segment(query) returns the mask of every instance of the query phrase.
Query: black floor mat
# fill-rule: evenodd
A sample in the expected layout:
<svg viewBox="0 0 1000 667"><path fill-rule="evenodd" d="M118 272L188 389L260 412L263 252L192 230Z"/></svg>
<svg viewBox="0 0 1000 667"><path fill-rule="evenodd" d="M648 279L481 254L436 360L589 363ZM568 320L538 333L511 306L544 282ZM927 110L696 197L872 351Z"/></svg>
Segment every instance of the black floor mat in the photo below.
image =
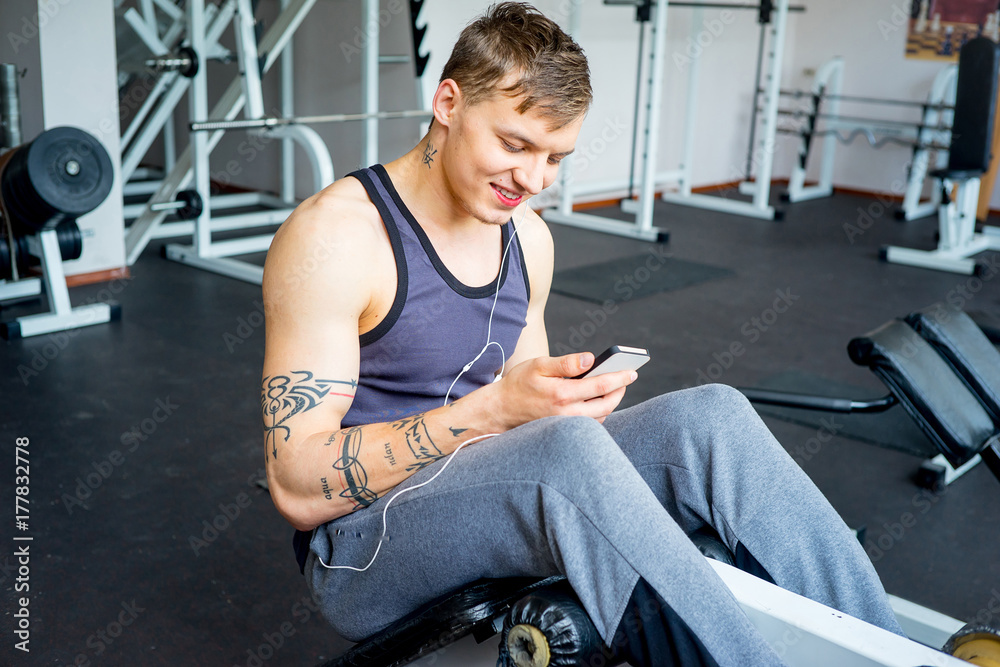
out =
<svg viewBox="0 0 1000 667"><path fill-rule="evenodd" d="M923 457L932 457L938 453L935 447L901 406L897 405L882 413L860 414L843 414L768 405L754 405L759 414L810 427L832 431L837 435L889 449L897 450ZM871 390L837 382L821 377L794 370L790 370L767 378L760 383L759 388L857 400L865 400L886 395L888 391L873 394Z"/></svg>
<svg viewBox="0 0 1000 667"><path fill-rule="evenodd" d="M609 301L631 300L736 275L733 270L661 256L655 253L645 253L596 264L559 271L554 274L551 291L567 296L599 304Z"/></svg>

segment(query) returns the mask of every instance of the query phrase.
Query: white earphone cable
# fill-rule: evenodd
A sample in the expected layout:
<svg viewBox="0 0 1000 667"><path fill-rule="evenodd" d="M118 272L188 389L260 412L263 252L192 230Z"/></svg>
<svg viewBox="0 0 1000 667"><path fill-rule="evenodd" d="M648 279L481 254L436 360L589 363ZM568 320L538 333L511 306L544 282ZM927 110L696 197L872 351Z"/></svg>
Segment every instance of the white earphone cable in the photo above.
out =
<svg viewBox="0 0 1000 667"><path fill-rule="evenodd" d="M440 469L429 479L416 485L399 490L388 499L382 511L382 533L378 541L375 551L367 565L361 568L347 565L330 565L324 562L321 557L317 557L318 562L326 569L343 569L361 572L368 570L375 561L386 538L387 532L387 512L392 502L404 493L418 489L429 484L443 473L457 453L467 445L499 435L498 432L475 437L463 442L448 456ZM457 382L482 356L491 345L495 345L500 349L502 364L499 377L504 375L506 359L504 351L500 343L491 340L492 330L492 321L497 303L503 275L503 268L510 246L519 229L515 226L508 241L501 259L500 271L497 278L497 289L488 322L487 343L472 361L465 365L458 376L454 379L445 396L444 405L448 405L448 400L452 390ZM527 203L518 224L522 223L527 210Z"/></svg>

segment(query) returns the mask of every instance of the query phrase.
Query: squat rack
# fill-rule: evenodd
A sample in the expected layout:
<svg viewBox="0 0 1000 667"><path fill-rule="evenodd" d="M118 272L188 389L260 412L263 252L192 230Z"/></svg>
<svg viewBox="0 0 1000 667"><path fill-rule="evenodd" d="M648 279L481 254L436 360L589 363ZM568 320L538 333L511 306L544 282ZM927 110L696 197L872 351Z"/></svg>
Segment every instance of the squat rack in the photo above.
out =
<svg viewBox="0 0 1000 667"><path fill-rule="evenodd" d="M636 216L632 223L599 216L572 212L573 198L583 192L605 190L608 186L580 187L574 185L572 156L565 161L561 176L561 198L558 208L544 210L543 216L547 221L651 241L666 242L667 232L651 225L657 185L675 184L676 191L663 193L660 198L668 202L765 219L776 219L780 214L769 203L778 113L780 80L789 11L803 11L803 7L791 7L788 0L762 0L760 4L705 2L671 2L667 0L605 0L606 4L636 6L642 32L647 21L652 25L648 61L648 77L636 92L637 100L645 93L645 112L642 127L641 169L638 199L623 199L622 210ZM766 80L762 133L755 133L758 122L756 110L753 120L756 157L751 156L757 167L755 180L740 191L753 196L751 203L693 193L691 184L700 57L691 57L687 80L687 105L682 156L678 168L664 172L657 172L666 44L667 12L670 6L693 8L692 38L696 44L703 9L757 10L761 29L761 40L756 87L760 86L760 76L763 72ZM572 2L570 14L570 33L579 34L579 2ZM767 35L770 24L770 49L767 53L767 67L764 73L765 42Z"/></svg>

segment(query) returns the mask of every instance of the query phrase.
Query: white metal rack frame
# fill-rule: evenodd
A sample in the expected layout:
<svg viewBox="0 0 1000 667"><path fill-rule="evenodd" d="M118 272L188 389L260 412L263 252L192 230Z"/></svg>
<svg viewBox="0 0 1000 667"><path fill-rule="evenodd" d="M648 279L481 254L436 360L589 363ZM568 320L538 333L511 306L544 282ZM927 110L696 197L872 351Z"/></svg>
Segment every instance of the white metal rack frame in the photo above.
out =
<svg viewBox="0 0 1000 667"><path fill-rule="evenodd" d="M13 320L0 323L0 331L5 339L22 338L75 329L120 319L120 307L114 304L94 303L72 307L62 260L57 230L51 229L26 237L30 252L41 259L42 278L25 278L15 281L0 281L0 302L41 295L43 286L49 302L49 312L18 317ZM16 251L12 249L11 254L12 263Z"/></svg>
<svg viewBox="0 0 1000 667"><path fill-rule="evenodd" d="M179 191L191 184L197 162L206 178L197 189L207 207L196 224L203 228L203 234L230 229L279 224L288 216L291 204L281 197L275 202L272 196L259 193L249 193L249 197L228 200L234 206L282 204L281 208L244 215L243 220L212 220L210 213L218 198L208 198L208 156L222 138L222 132L192 133L191 141L162 180L141 213L126 233L126 256L129 264L133 264L149 242L157 233L169 213L151 209L153 204L173 201ZM268 72L283 53L293 34L317 0L290 0L255 47L263 55L261 74ZM243 109L245 102L243 78L238 76L233 80L212 109L211 115L205 112L191 118L218 118L231 120ZM189 33L195 52L206 40L203 1L188 3ZM192 80L191 111L207 108L207 89L202 68ZM290 108L290 87L283 84L283 108ZM294 183L294 177L288 178L292 168L286 163L283 167L283 179ZM212 253L203 241L199 255ZM282 150L287 155L290 149L286 143ZM289 186L283 185L283 195L287 194ZM193 43L197 38L198 46Z"/></svg>
<svg viewBox="0 0 1000 667"><path fill-rule="evenodd" d="M292 102L293 69L290 40L316 0L282 0L282 12L257 44L250 0L224 0L233 7L232 21L240 72L209 114L205 72L200 68L189 81L190 144L159 184L133 184L133 192L153 192L148 202L127 212L138 216L125 237L128 262L133 263L151 239L181 235L194 235L192 244L170 244L165 247L166 258L257 284L262 281L262 267L234 257L268 250L273 234L219 240L212 239L215 232L243 230L282 223L298 203L295 199L293 149L296 144L305 151L313 171L313 191L319 191L334 180L332 160L318 133L306 125L321 122L363 121L364 143L362 159L371 164L378 161L379 121L395 118L427 118L431 114L423 109L395 112L378 112L379 65L415 62L411 56L382 56L379 52L380 13L378 0L362 0L367 40L362 47L362 112L358 114L334 114L323 116L295 117ZM283 141L281 191L279 196L262 193L228 194L209 197L209 156L218 143L223 131L242 130ZM213 49L218 40L212 19L220 12L209 12L204 0L196 0L186 4L187 39L195 53ZM282 118L265 118L260 79L276 61L280 52L282 60L281 76ZM165 223L165 207L191 182L204 207L195 221ZM261 211L220 215L218 211L251 206L268 207ZM245 118L235 119L242 109Z"/></svg>
<svg viewBox="0 0 1000 667"><path fill-rule="evenodd" d="M572 156L564 161L561 175L561 196L558 208L546 209L542 214L546 221L652 241L665 242L668 233L652 225L653 208L657 187L672 186L676 189L660 194L663 201L763 219L775 219L778 212L769 204L777 124L780 78L789 9L789 0L775 0L768 32L762 31L762 40L768 38L764 113L761 120L762 129L757 138L755 153L756 172L754 181L741 190L753 198L746 202L692 192L692 168L695 152L694 139L696 135L699 58L692 58L688 70L684 145L679 166L674 170L658 171L658 162L668 10L671 4L693 8L692 39L697 40L702 8L698 3L671 3L667 0L656 0L654 4L648 62L648 76L637 94L645 97L645 111L641 127L642 138L639 193L637 200L627 199L622 202L622 210L636 216L632 223L599 216L572 212L574 199L585 192L618 189L618 184L606 184L584 188L574 184ZM571 3L570 32L578 34L580 21L579 3ZM754 9L756 5L746 4L737 8Z"/></svg>
<svg viewBox="0 0 1000 667"><path fill-rule="evenodd" d="M280 207L264 211L213 216L213 203L210 197L210 180L209 157L214 146L212 140L219 132L190 132L191 169L195 190L206 204L194 224L193 244L170 244L165 247L165 255L169 259L238 279L260 284L263 277L263 267L234 257L267 251L273 238L273 233L215 241L213 234L226 228L239 229L281 224L294 209L295 202L278 202ZM250 0L237 0L237 11L233 22L240 73L227 92L234 91L237 102L230 105L231 114L219 114L231 121L242 101L247 119L258 119L264 116L261 76L288 45L293 34L315 0L288 4L261 43L265 58L261 67ZM315 192L334 180L332 160L327 148L315 130L301 125L287 125L259 130L260 134L279 139L290 140L303 148L312 166ZM188 0L189 35L192 48L199 53L204 50L207 37L204 19L204 0ZM200 70L193 78L189 99L190 117L194 119L209 119L206 71ZM281 32L269 39L279 27ZM257 197L259 205L265 198Z"/></svg>
<svg viewBox="0 0 1000 667"><path fill-rule="evenodd" d="M912 108L922 108L920 123L885 122L840 117L841 99L864 101L875 104L905 104L897 101L844 97L842 89L844 62L842 58L835 57L818 69L808 95L812 107L800 113L806 118L808 128L793 131L801 136L798 159L791 173L786 199L792 203L830 196L833 192L833 177L836 148L839 140L848 140L860 134L877 146L886 141L913 145L913 156L909 168L900 216L907 221L928 216L937 210L941 201L940 190L935 180L929 199L922 200L932 155L937 169L946 166L957 79L957 65L950 65L937 72L925 103L913 102ZM822 150L818 182L812 185L805 185L808 160L818 137L822 137ZM795 98L803 95L797 93L787 93Z"/></svg>
<svg viewBox="0 0 1000 667"><path fill-rule="evenodd" d="M887 246L881 250L881 258L887 262L970 275L984 275L984 265L973 259L974 255L987 251L1000 251L1000 227L984 226L981 232L976 232L976 218L980 189L980 177L961 180L943 179L942 189L947 199L939 208L939 233L938 247L933 250L923 250L894 246Z"/></svg>

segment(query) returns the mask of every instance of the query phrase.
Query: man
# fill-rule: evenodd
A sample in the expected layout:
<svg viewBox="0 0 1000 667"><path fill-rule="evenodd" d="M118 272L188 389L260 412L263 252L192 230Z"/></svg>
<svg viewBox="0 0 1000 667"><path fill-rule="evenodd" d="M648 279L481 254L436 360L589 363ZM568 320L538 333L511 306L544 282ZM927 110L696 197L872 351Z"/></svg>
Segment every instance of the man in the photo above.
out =
<svg viewBox="0 0 1000 667"><path fill-rule="evenodd" d="M326 618L348 640L368 636L430 600L483 577L566 575L603 638L635 665L777 665L781 663L686 535L708 525L718 532L743 569L893 631L900 631L873 568L850 531L736 391L717 385L677 392L613 414L636 373L625 371L573 380L593 364L591 353L549 358L543 315L553 268L552 236L527 201L555 180L560 160L572 152L591 98L587 60L573 40L529 5L507 2L494 7L462 32L434 97L432 128L414 149L394 162L345 177L303 203L277 233L268 255L264 283L267 341L262 394L267 470L273 500L283 516L309 539L300 541L300 562Z"/></svg>

